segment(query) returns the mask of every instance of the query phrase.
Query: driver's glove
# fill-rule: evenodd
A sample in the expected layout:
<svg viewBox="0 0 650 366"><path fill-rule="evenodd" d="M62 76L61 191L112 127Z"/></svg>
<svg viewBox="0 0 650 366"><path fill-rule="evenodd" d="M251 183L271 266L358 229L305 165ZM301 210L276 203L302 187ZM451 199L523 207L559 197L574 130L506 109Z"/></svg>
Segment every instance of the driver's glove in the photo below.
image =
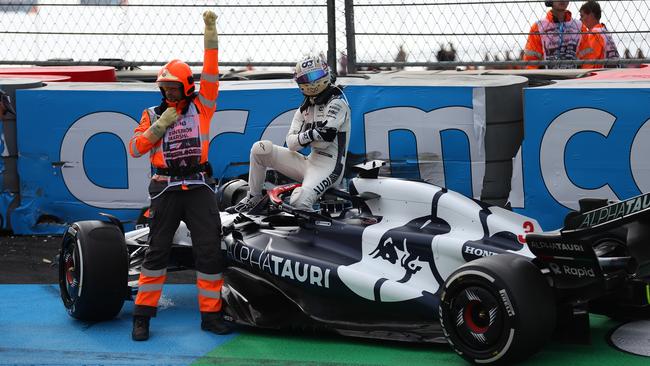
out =
<svg viewBox="0 0 650 366"><path fill-rule="evenodd" d="M321 141L332 142L336 136L337 129L332 127L312 127L312 128L299 134L298 138L301 145L305 146L314 141Z"/></svg>
<svg viewBox="0 0 650 366"><path fill-rule="evenodd" d="M314 131L313 132L314 140L319 141L321 141L332 142L335 138L337 134L337 129L333 127L317 127L312 130Z"/></svg>

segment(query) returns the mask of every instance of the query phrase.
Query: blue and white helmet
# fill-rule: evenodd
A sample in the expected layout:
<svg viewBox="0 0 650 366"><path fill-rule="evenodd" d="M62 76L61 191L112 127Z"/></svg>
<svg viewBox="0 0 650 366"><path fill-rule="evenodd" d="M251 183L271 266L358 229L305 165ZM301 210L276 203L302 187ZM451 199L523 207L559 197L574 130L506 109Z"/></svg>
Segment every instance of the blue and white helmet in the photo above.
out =
<svg viewBox="0 0 650 366"><path fill-rule="evenodd" d="M294 79L305 96L316 96L325 90L331 84L332 80L329 67L326 62L317 56L309 56L296 64L294 75Z"/></svg>

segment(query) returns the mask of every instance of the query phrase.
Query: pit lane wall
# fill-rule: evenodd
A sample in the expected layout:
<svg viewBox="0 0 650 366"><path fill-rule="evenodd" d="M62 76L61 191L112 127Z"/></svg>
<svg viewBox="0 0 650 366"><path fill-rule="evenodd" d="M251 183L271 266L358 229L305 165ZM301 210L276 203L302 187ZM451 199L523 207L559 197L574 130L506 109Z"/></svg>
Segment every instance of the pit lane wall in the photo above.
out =
<svg viewBox="0 0 650 366"><path fill-rule="evenodd" d="M641 81L633 87L620 83L600 88L555 85L522 90L528 81L523 77L498 75L421 75L408 73L375 75L366 78L344 78L340 80L352 109L352 130L349 151L350 162L358 162L366 158L391 160L391 166L384 173L400 177L419 178L495 204L505 204L509 196L516 210L537 219L546 230L559 227L566 212L583 196L629 197L643 189L637 181L647 181L648 173L643 161L633 162L632 155L641 156L646 148L633 137L643 138L643 126L648 117L648 85ZM160 103L160 94L154 84L119 83L89 84L58 83L40 89L20 90L16 93L19 156L20 204L14 209L0 208L11 220L11 229L17 234L40 234L61 232L64 223L85 219L99 219L98 212L108 212L125 221L134 221L140 208L148 204L146 189L150 172L148 158L133 159L127 153L128 141L139 120L142 108ZM255 141L266 138L282 145L293 113L303 99L291 80L222 82L217 109L210 132L211 141L209 157L217 177L235 176L246 172L250 146ZM512 174L513 158L521 143L524 125L526 138ZM611 131L620 131L611 136L603 130L609 122ZM579 128L566 131L570 123L577 123ZM598 189L602 186L612 187L610 192ZM595 133L587 128L599 128Z"/></svg>

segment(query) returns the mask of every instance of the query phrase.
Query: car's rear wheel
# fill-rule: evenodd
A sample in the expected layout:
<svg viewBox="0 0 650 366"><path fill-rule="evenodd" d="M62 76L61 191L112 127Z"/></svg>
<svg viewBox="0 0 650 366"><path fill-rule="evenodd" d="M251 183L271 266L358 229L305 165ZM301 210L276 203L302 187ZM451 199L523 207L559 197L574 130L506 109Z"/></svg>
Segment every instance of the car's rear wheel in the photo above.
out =
<svg viewBox="0 0 650 366"><path fill-rule="evenodd" d="M526 258L511 253L477 259L463 266L449 276L446 282L444 291L441 297L440 320L448 342L457 353L470 362L484 364L508 364L526 359L539 350L551 336L555 328L556 314L556 306L552 290L538 268Z"/></svg>
<svg viewBox="0 0 650 366"><path fill-rule="evenodd" d="M72 317L82 320L90 320L94 321L111 319L117 315L121 309L125 299L129 296L128 289L128 253L123 234L119 228L113 224L100 221L81 221L71 225L63 236L62 245L59 257L59 284L61 297L68 312Z"/></svg>

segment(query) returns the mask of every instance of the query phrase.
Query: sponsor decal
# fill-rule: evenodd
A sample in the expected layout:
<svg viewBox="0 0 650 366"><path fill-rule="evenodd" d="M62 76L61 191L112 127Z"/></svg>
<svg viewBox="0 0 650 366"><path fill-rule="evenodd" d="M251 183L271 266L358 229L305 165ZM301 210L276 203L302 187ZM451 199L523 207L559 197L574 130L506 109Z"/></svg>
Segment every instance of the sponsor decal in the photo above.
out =
<svg viewBox="0 0 650 366"><path fill-rule="evenodd" d="M465 254L476 257L477 258L481 257L485 257L495 255L500 253L496 252L487 249L475 247L470 245L465 244L463 250L463 254Z"/></svg>
<svg viewBox="0 0 650 366"><path fill-rule="evenodd" d="M499 291L499 293L502 301L505 307L507 314L511 317L515 315L514 309L507 293L504 288Z"/></svg>
<svg viewBox="0 0 650 366"><path fill-rule="evenodd" d="M228 256L234 260L250 267L270 274L277 277L284 278L314 286L330 288L330 269L298 261L293 259L281 257L270 253L246 246L240 242L236 242L228 246L227 251Z"/></svg>
<svg viewBox="0 0 650 366"><path fill-rule="evenodd" d="M596 278L596 274L594 269L590 267L578 267L570 266L565 264L549 263L549 267L554 275L566 275L579 278Z"/></svg>
<svg viewBox="0 0 650 366"><path fill-rule="evenodd" d="M530 241L528 243L529 247L537 249L547 249L561 251L584 252L584 248L581 245L573 243L552 242Z"/></svg>
<svg viewBox="0 0 650 366"><path fill-rule="evenodd" d="M320 195L328 188L339 178L339 174L338 174L334 172L320 182L317 186L313 188L313 190L316 195Z"/></svg>
<svg viewBox="0 0 650 366"><path fill-rule="evenodd" d="M330 104L328 110L326 114L327 117L335 117L339 114L341 110L341 106L336 104Z"/></svg>
<svg viewBox="0 0 650 366"><path fill-rule="evenodd" d="M646 209L650 207L650 193L633 198L613 205L607 206L597 210L588 212L585 214L578 228L583 228L597 226L602 224L629 216Z"/></svg>
<svg viewBox="0 0 650 366"><path fill-rule="evenodd" d="M582 267L578 268L566 265L562 265L562 269L564 274L580 278L584 277L595 278L596 276L595 272L593 268L586 267Z"/></svg>

